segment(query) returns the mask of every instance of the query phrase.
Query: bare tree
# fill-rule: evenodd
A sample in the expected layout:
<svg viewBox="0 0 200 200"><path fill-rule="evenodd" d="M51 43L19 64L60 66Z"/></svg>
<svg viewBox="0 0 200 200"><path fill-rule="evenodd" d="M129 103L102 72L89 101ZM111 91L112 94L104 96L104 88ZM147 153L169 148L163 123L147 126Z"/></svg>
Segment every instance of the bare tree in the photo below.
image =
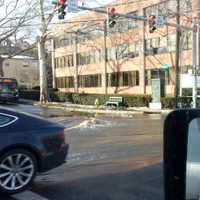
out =
<svg viewBox="0 0 200 200"><path fill-rule="evenodd" d="M57 9L57 7L56 5L52 12L48 14L46 13L45 12L45 4L44 0L39 0L38 3L38 8L40 19L41 28L40 29L40 35L38 38L38 53L40 72L40 102L43 103L50 101L49 95L48 92L47 75L47 71L46 67L47 67L46 53L45 46L47 39L48 33L49 35L48 29L49 25L52 20ZM46 16L47 14L47 18Z"/></svg>
<svg viewBox="0 0 200 200"><path fill-rule="evenodd" d="M45 45L48 38L49 31L48 30L50 23L52 20L57 8L52 7L52 4L45 0L33 0L35 1L27 0L15 0L7 1L3 0L0 5L0 8L2 11L0 19L0 46L4 45L8 40L13 42L19 40L19 39L24 40L34 41L33 44L24 49L25 48L16 48L12 44L12 51L5 52L7 53L9 58L22 53L33 48L38 47L38 52L40 71L40 86L41 84L40 98L41 102L45 102L49 101L48 88L47 84L46 65L47 65L46 58L46 52ZM0 55L0 76L3 76L3 72L2 65L5 58ZM37 30L38 26L40 27L39 34L37 38L37 42L35 44L35 38L38 33L32 30Z"/></svg>
<svg viewBox="0 0 200 200"><path fill-rule="evenodd" d="M1 11L0 24L0 43L1 51L3 48L3 50L0 54L6 54L10 57L14 56L21 52L21 50L24 51L24 49L16 48L14 44L14 39L18 38L17 37L25 39L26 35L27 37L26 31L22 31L23 28L31 21L33 17L33 13L31 11L31 6L29 5L34 5L33 3L28 5L24 5L24 0L17 0L5 1L5 0L1 2L0 7ZM3 76L3 70L2 68L3 62L5 58L0 55L0 76ZM7 49L4 48L7 47ZM28 49L30 48L29 46Z"/></svg>

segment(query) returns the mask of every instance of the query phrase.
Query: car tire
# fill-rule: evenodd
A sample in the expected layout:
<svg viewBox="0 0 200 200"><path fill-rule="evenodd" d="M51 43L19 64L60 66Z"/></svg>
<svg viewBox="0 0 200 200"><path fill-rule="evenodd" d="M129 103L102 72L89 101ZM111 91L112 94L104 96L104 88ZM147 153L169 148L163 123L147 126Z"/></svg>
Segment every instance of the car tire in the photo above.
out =
<svg viewBox="0 0 200 200"><path fill-rule="evenodd" d="M0 191L7 194L13 194L18 193L23 191L32 184L36 175L37 169L37 161L35 156L30 152L24 149L16 149L8 151L5 155L4 153L0 158Z"/></svg>

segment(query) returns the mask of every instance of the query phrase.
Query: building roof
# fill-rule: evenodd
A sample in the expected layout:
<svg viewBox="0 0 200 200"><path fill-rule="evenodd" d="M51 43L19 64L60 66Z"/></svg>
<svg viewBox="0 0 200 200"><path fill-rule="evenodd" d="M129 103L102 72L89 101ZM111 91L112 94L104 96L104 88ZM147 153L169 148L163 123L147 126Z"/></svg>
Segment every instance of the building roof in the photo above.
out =
<svg viewBox="0 0 200 200"><path fill-rule="evenodd" d="M22 55L18 55L11 57L8 55L3 54L5 55L0 55L0 57L5 58L13 59L17 59L30 60L36 60L36 58L34 57Z"/></svg>

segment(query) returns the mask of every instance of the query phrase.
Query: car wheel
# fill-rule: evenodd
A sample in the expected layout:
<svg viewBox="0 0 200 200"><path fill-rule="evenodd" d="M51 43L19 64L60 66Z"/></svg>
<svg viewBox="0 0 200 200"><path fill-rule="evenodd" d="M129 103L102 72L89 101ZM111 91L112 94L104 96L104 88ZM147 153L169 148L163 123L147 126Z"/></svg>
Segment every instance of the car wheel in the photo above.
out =
<svg viewBox="0 0 200 200"><path fill-rule="evenodd" d="M12 194L20 192L26 189L33 181L35 177L37 170L37 163L36 159L34 155L28 151L21 149L15 149L17 150L12 150L0 157L0 191L8 194Z"/></svg>

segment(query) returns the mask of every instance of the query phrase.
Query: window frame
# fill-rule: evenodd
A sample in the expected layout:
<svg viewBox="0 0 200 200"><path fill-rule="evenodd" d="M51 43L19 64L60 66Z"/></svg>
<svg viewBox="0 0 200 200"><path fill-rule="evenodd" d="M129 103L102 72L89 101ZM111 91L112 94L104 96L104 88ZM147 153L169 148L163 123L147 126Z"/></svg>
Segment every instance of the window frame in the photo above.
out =
<svg viewBox="0 0 200 200"><path fill-rule="evenodd" d="M0 123L0 128L2 128L10 125L16 122L19 118L13 115L11 115L3 113L0 112L0 116L6 116L4 117L14 118L12 120L6 123L1 125Z"/></svg>

